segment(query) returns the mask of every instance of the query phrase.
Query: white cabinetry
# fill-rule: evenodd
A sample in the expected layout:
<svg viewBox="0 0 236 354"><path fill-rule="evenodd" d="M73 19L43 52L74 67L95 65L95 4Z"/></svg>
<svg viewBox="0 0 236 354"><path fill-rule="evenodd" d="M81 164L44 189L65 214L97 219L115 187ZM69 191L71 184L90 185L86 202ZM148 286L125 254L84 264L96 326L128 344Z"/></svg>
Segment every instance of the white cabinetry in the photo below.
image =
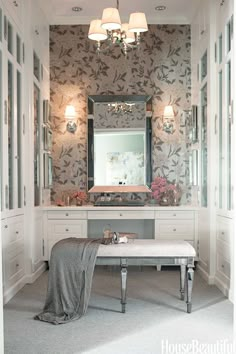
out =
<svg viewBox="0 0 236 354"><path fill-rule="evenodd" d="M178 208L161 208L158 211L156 207L136 207L138 208L125 207L121 208L117 207L105 208L86 206L81 207L70 207L66 208L48 207L44 209L44 259L48 260L50 256L51 250L54 244L63 238L74 237L84 237L99 238L103 237L103 229L108 223L113 231L124 232L131 232L136 233L138 238L152 239L157 238L186 240L192 244L197 251L198 242L197 221L198 211L187 208L180 209Z"/></svg>
<svg viewBox="0 0 236 354"><path fill-rule="evenodd" d="M231 274L232 252L232 247L231 249L232 241L232 221L228 218L220 216L217 216L217 226L216 249L216 275L215 280L218 287L222 290L224 294L228 296L228 292L230 288L231 282Z"/></svg>
<svg viewBox="0 0 236 354"><path fill-rule="evenodd" d="M44 256L47 261L50 258L51 250L54 244L63 239L71 237L83 238L87 237L87 211L57 211L59 212L51 211L47 212L46 221L47 225L46 230L47 234L46 236L46 240L44 240L44 245L46 246L44 249Z"/></svg>
<svg viewBox="0 0 236 354"><path fill-rule="evenodd" d="M156 211L155 216L155 238L158 239L183 240L185 240L192 244L197 251L197 222L196 218L197 218L196 212L192 211L179 211L173 210L175 211Z"/></svg>
<svg viewBox="0 0 236 354"><path fill-rule="evenodd" d="M7 218L9 219L2 220L2 231L3 239L2 237L3 257L3 281L4 301L7 302L24 284L24 276L25 272L24 267L24 219L23 215Z"/></svg>

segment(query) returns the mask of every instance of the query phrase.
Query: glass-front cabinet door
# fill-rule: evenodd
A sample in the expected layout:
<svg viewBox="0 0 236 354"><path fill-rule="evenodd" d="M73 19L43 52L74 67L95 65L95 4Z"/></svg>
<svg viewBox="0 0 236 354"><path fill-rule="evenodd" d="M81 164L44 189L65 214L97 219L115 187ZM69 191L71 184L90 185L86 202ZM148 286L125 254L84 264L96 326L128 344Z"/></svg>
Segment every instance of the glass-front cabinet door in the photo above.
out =
<svg viewBox="0 0 236 354"><path fill-rule="evenodd" d="M218 120L217 129L218 155L218 179L217 183L218 187L218 191L217 206L219 210L225 213L232 211L232 188L233 183L232 178L232 120L233 109L232 96L232 74L233 70L232 53L232 26L233 18L230 17L221 33L218 36L218 55L217 60L218 90Z"/></svg>
<svg viewBox="0 0 236 354"><path fill-rule="evenodd" d="M12 210L22 208L24 203L23 198L23 133L22 90L22 74L23 70L22 45L21 37L14 27L10 20L5 15L2 19L2 14L0 11L0 24L4 28L2 37L2 31L0 31L0 68L1 84L0 88L1 106L1 115L3 115L0 126L1 138L1 210Z"/></svg>

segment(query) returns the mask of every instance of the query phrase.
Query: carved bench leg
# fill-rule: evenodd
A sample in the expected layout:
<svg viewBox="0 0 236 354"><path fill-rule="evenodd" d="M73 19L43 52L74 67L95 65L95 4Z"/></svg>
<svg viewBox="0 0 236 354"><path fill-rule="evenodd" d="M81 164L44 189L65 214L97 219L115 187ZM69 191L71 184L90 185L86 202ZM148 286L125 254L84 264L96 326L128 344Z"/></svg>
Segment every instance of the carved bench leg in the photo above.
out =
<svg viewBox="0 0 236 354"><path fill-rule="evenodd" d="M125 313L126 307L126 299L127 281L127 259L121 259L121 301L122 313Z"/></svg>
<svg viewBox="0 0 236 354"><path fill-rule="evenodd" d="M193 285L194 275L194 271L192 267L193 266L188 266L187 277L187 303L187 313L191 313L192 307L192 293Z"/></svg>
<svg viewBox="0 0 236 354"><path fill-rule="evenodd" d="M184 300L185 287L186 273L186 265L180 265L180 299L183 300Z"/></svg>

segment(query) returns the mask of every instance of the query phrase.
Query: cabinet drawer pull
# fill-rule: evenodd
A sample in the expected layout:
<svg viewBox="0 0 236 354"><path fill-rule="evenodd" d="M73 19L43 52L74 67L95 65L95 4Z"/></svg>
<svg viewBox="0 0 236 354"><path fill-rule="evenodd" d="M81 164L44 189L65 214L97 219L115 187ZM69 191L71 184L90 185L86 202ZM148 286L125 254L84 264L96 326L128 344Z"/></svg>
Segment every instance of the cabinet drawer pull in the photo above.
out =
<svg viewBox="0 0 236 354"><path fill-rule="evenodd" d="M16 263L16 267L19 267L19 263Z"/></svg>
<svg viewBox="0 0 236 354"><path fill-rule="evenodd" d="M221 266L224 270L224 264L223 264Z"/></svg>
<svg viewBox="0 0 236 354"><path fill-rule="evenodd" d="M225 234L222 230L221 234L224 235Z"/></svg>
<svg viewBox="0 0 236 354"><path fill-rule="evenodd" d="M175 231L176 231L176 227L175 229L172 230Z"/></svg>
<svg viewBox="0 0 236 354"><path fill-rule="evenodd" d="M8 225L5 225L5 228L8 228Z"/></svg>
<svg viewBox="0 0 236 354"><path fill-rule="evenodd" d="M65 231L68 232L69 230L67 227Z"/></svg>
<svg viewBox="0 0 236 354"><path fill-rule="evenodd" d="M69 216L69 214L67 213L64 215Z"/></svg>
<svg viewBox="0 0 236 354"><path fill-rule="evenodd" d="M173 214L174 218L176 215L177 214Z"/></svg>
<svg viewBox="0 0 236 354"><path fill-rule="evenodd" d="M120 216L124 216L121 214L120 212Z"/></svg>
<svg viewBox="0 0 236 354"><path fill-rule="evenodd" d="M19 231L16 231L16 234L19 234Z"/></svg>

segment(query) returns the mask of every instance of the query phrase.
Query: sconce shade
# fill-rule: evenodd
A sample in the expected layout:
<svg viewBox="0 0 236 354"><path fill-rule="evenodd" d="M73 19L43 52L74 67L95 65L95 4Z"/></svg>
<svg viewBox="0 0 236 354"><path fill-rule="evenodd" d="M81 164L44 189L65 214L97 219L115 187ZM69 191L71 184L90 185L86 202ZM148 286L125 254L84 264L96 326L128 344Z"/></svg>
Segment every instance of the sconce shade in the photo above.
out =
<svg viewBox="0 0 236 354"><path fill-rule="evenodd" d="M139 32L144 32L148 31L148 28L145 14L143 13L137 13L139 12L130 14L129 23L129 27L128 25L129 31L134 32L141 33Z"/></svg>
<svg viewBox="0 0 236 354"><path fill-rule="evenodd" d="M91 21L88 36L88 38L92 40L99 41L106 40L107 38L107 34L106 30L101 27L101 20L97 19Z"/></svg>
<svg viewBox="0 0 236 354"><path fill-rule="evenodd" d="M65 114L65 118L70 119L75 119L76 116L75 111L75 107L72 105L67 105L66 107Z"/></svg>
<svg viewBox="0 0 236 354"><path fill-rule="evenodd" d="M172 118L174 118L174 114L173 107L170 105L166 106L165 105L163 117L166 118L174 119Z"/></svg>
<svg viewBox="0 0 236 354"><path fill-rule="evenodd" d="M117 8L107 8L103 10L103 13L101 23L101 27L104 29L109 31L119 29L121 28L121 22L119 12Z"/></svg>
<svg viewBox="0 0 236 354"><path fill-rule="evenodd" d="M121 32L125 32L126 36L126 38L124 40L125 43L131 43L135 42L135 36L134 32L129 31L128 28L128 23L123 23L125 24L122 24L121 28Z"/></svg>

